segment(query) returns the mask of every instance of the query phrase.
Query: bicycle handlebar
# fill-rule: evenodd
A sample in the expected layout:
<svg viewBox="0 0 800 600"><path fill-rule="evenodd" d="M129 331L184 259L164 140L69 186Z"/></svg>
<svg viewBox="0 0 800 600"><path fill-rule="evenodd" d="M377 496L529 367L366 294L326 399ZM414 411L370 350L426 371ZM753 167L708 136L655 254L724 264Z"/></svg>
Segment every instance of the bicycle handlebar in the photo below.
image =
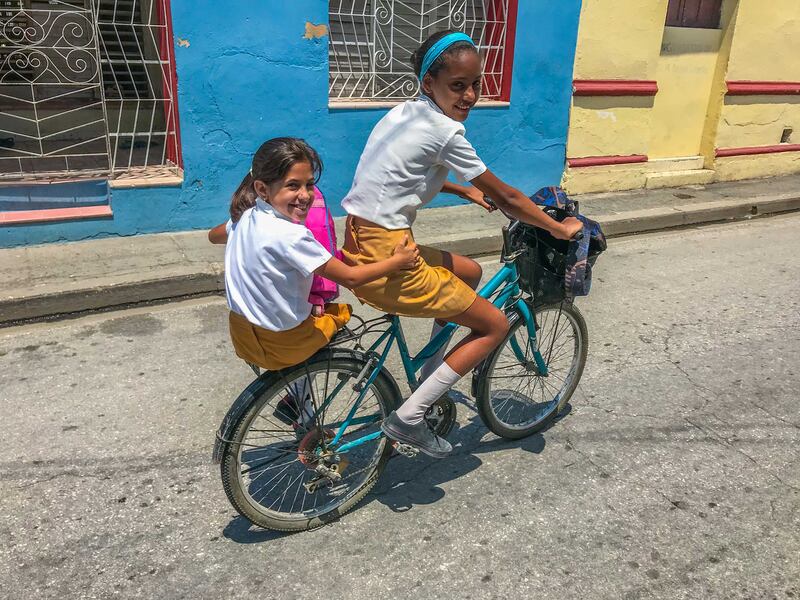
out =
<svg viewBox="0 0 800 600"><path fill-rule="evenodd" d="M511 239L510 241L511 233L520 225L520 221L516 220L512 220L509 224L502 226L502 232L505 252L511 252Z"/></svg>
<svg viewBox="0 0 800 600"><path fill-rule="evenodd" d="M510 252L511 245L510 240L511 233L518 227L521 222L519 220L509 217L510 223L502 227L502 233L504 245L504 249L506 252ZM485 194L483 200L490 206L495 209L498 209L497 205ZM582 229L573 237L571 241L578 241L582 240L584 235Z"/></svg>

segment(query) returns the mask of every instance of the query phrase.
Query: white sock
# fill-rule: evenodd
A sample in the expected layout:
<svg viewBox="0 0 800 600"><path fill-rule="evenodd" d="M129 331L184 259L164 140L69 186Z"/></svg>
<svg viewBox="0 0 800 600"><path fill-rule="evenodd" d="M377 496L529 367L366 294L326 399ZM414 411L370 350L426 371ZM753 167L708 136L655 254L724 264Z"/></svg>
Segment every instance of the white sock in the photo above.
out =
<svg viewBox="0 0 800 600"><path fill-rule="evenodd" d="M423 419L425 413L432 404L463 377L455 372L445 361L426 379L422 382L415 392L397 409L396 413L400 420L408 424L413 425L420 423Z"/></svg>
<svg viewBox="0 0 800 600"><path fill-rule="evenodd" d="M428 359L421 369L419 379L420 382L426 379L443 363L445 354L449 345L449 339L435 354ZM434 321L430 337L430 341L445 327Z"/></svg>

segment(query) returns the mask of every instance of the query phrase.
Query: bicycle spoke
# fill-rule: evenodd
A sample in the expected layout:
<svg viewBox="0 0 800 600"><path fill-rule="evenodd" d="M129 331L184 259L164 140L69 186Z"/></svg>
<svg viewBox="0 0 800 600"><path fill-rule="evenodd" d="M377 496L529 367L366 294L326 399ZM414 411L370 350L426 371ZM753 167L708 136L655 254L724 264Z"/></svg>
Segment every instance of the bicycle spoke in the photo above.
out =
<svg viewBox="0 0 800 600"><path fill-rule="evenodd" d="M293 463L293 461L286 464L282 470L277 473L273 475L273 477L262 484L260 489L262 489L279 477L281 478L271 487L267 490L262 497L263 498L282 481L285 476L286 471L288 470ZM251 485L264 474L263 473L258 475L255 479L251 480ZM251 494L255 500L257 497L255 494Z"/></svg>
<svg viewBox="0 0 800 600"><path fill-rule="evenodd" d="M269 424L273 425L277 425L278 427L283 426L285 427L285 424L279 421L276 421L271 418L259 413L258 417L264 420L266 420ZM299 413L294 412L299 416Z"/></svg>
<svg viewBox="0 0 800 600"><path fill-rule="evenodd" d="M304 475L306 471L302 471L297 477L293 479L284 487L284 491L282 495L277 499L281 501L281 507L285 499L287 494L291 488L291 487L295 481L299 481Z"/></svg>
<svg viewBox="0 0 800 600"><path fill-rule="evenodd" d="M267 471L281 467L300 460L296 458L292 460L285 463L281 463L278 465L269 466L273 462L282 457L277 457L271 461L258 464L247 469L240 471L242 475L248 474L260 470Z"/></svg>
<svg viewBox="0 0 800 600"><path fill-rule="evenodd" d="M286 441L287 436L287 432L283 431L283 435L279 435L269 434L261 436L250 436L247 438L248 442L254 442L258 440L273 440ZM252 444L243 443L244 446L249 446L253 447Z"/></svg>
<svg viewBox="0 0 800 600"><path fill-rule="evenodd" d="M292 450L277 448L270 448L270 450L286 454L292 455L296 454L296 450ZM242 446L256 448L264 448L263 444L259 446L254 445L250 445L242 443L238 443L240 449Z"/></svg>
<svg viewBox="0 0 800 600"><path fill-rule="evenodd" d="M485 375L490 411L499 422L512 429L528 429L545 419L550 418L574 380L575 361L579 358L580 340L577 336L577 327L572 306L564 305L540 309L536 314L537 324L536 338L530 338L526 324L522 321L516 322L514 331L495 358L490 372ZM547 375L538 375L538 367L534 367L533 353L537 345L547 368ZM513 349L510 342L513 337L519 349L524 348L524 361Z"/></svg>
<svg viewBox="0 0 800 600"><path fill-rule="evenodd" d="M354 419L343 433L340 444L357 442L359 438L375 432L387 405L374 381L367 387L358 405L353 408L360 395L353 388L355 377L363 368L364 362L345 363L328 357L315 363L311 359L300 367L285 369L278 376L278 385L271 388L270 396L261 400L257 412L251 417L246 430L237 439L237 465L235 479L249 506L264 515L277 514L281 519L302 518L309 519L329 512L363 488L374 471L386 457L386 443L381 437L366 441L337 456L330 444L332 432L344 425L344 420L352 411ZM288 395L293 400L279 406L283 414L294 421L293 425L284 424L275 413L277 404ZM342 467L341 477L326 479L325 470L317 470L318 465L332 470L338 464ZM302 427L301 433L295 434L297 427ZM313 481L313 487L307 487Z"/></svg>

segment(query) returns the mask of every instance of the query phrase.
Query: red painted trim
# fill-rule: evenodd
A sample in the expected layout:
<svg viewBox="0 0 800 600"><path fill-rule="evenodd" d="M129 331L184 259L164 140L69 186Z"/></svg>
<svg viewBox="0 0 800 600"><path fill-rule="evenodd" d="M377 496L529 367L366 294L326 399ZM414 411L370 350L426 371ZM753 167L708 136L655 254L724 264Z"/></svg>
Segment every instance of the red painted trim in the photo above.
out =
<svg viewBox="0 0 800 600"><path fill-rule="evenodd" d="M174 49L174 38L170 0L158 0L157 7L159 20L165 17L165 28L161 30L159 53L161 60L165 60L169 63L162 69L162 83L166 98L172 98L169 114L167 118L168 126L167 131L174 133L174 144L170 144L167 138L167 158L179 167L183 168L182 150L179 121L178 104L178 88L176 60Z"/></svg>
<svg viewBox="0 0 800 600"><path fill-rule="evenodd" d="M518 0L509 0L507 18L505 47L501 96L502 101L510 102L511 96L512 79L514 63L514 56L517 20Z"/></svg>
<svg viewBox="0 0 800 600"><path fill-rule="evenodd" d="M108 205L102 205L100 206L94 206L67 208L0 212L0 226L19 224L39 223L57 221L100 218L109 218L113 216L112 208Z"/></svg>
<svg viewBox="0 0 800 600"><path fill-rule="evenodd" d="M800 94L800 82L753 81L727 81L727 95L795 95Z"/></svg>
<svg viewBox="0 0 800 600"><path fill-rule="evenodd" d="M503 66L501 50L504 46L505 26L505 0L491 0L486 6L486 16L487 25L483 34L483 42L487 48L484 64L484 70L483 93L498 100L501 98L503 81Z"/></svg>
<svg viewBox="0 0 800 600"><path fill-rule="evenodd" d="M717 157L743 156L789 152L800 152L800 144L781 144L774 145L751 147L725 148L717 148L715 153Z"/></svg>
<svg viewBox="0 0 800 600"><path fill-rule="evenodd" d="M645 155L628 155L624 156L616 155L614 156L596 156L590 157L568 158L567 161L569 167L584 167L629 164L647 162L649 158Z"/></svg>
<svg viewBox="0 0 800 600"><path fill-rule="evenodd" d="M653 96L657 94L658 90L658 86L656 81L644 80L573 80L573 87L574 90L573 95L578 96Z"/></svg>

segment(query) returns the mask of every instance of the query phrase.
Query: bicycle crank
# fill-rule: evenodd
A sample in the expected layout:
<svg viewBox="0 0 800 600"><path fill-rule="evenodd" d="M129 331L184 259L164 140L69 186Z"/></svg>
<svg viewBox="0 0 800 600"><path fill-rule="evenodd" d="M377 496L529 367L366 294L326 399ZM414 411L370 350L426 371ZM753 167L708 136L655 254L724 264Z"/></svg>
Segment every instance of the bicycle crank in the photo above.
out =
<svg viewBox="0 0 800 600"><path fill-rule="evenodd" d="M455 404L447 392L432 404L423 417L431 430L437 435L444 438L451 432L455 424L457 412Z"/></svg>
<svg viewBox="0 0 800 600"><path fill-rule="evenodd" d="M337 456L338 462L328 465L321 462L316 466L314 470L318 475L302 485L309 494L317 491L322 487L332 486L342 480L342 473L349 463L346 458L342 458Z"/></svg>

